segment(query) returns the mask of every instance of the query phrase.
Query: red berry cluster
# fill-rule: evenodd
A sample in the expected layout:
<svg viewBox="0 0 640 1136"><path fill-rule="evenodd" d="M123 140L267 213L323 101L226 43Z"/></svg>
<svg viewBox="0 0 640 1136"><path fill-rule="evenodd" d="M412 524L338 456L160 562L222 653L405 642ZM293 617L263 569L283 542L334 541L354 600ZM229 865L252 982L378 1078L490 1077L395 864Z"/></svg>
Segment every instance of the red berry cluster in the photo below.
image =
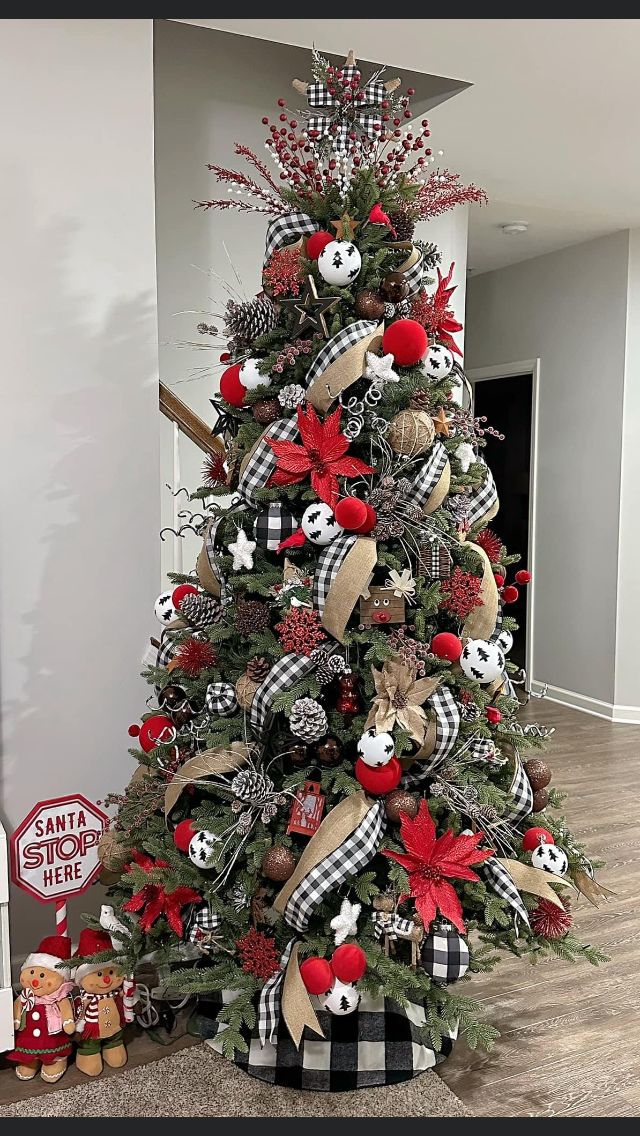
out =
<svg viewBox="0 0 640 1136"><path fill-rule="evenodd" d="M519 588L514 585L505 586L505 576L499 573L494 573L494 578L503 603L508 604L515 603L519 597ZM533 575L527 570L519 570L515 575L516 584L525 585L531 581Z"/></svg>
<svg viewBox="0 0 640 1136"><path fill-rule="evenodd" d="M282 373L287 366L294 366L299 355L309 355L313 347L313 341L309 339L307 340L298 340L294 343L288 344L282 352L277 357L274 365L272 369L275 373Z"/></svg>

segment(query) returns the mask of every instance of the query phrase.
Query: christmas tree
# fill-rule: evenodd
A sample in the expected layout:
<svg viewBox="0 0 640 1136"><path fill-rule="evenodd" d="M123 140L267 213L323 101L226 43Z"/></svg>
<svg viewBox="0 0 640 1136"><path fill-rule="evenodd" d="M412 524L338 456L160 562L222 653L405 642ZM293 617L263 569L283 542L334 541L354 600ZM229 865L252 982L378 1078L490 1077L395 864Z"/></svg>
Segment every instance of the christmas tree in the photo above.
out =
<svg viewBox="0 0 640 1136"><path fill-rule="evenodd" d="M507 609L529 579L500 541L495 484L482 455L487 427L473 417L451 304L454 266L441 266L438 250L415 235L417 225L463 202L483 202L483 192L434 167L427 121L413 123L409 96L381 72L364 78L352 56L339 68L313 52L311 82L293 82L306 107L291 114L280 98L275 123L265 117L267 160L238 143L249 173L209 167L230 195L203 208L263 212L268 220L261 292L254 299L227 303L220 394L213 399L217 441L193 500L204 543L193 573L174 577L155 605L163 630L156 663L147 674L158 704L136 730L138 767L101 847L119 922L118 952L133 971L147 956L171 967L171 985L201 999L194 1027L216 1039L222 1051L257 1075L305 1087L332 1088L404 1079L443 1058L461 1030L470 1045L491 1045L495 1032L455 981L492 968L502 952L598 961L603 957L571 932L570 893L603 899L592 865L556 810L563 802L538 751L545 745L545 727L517 723L519 672L507 659L516 626ZM304 1059L305 1044L399 1038L397 1056L332 1073L341 1062ZM198 330L217 351L216 326L203 322Z"/></svg>

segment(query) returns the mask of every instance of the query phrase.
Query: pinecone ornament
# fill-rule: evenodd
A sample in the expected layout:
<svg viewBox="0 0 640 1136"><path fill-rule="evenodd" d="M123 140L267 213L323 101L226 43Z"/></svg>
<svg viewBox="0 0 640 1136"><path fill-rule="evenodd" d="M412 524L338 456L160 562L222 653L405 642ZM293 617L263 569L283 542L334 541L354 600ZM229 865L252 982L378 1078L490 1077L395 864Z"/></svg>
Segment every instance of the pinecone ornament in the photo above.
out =
<svg viewBox="0 0 640 1136"><path fill-rule="evenodd" d="M278 394L278 400L281 406L286 409L294 410L305 401L306 395L306 391L301 385L291 383L285 385Z"/></svg>
<svg viewBox="0 0 640 1136"><path fill-rule="evenodd" d="M236 624L239 634L248 636L260 632L269 626L270 618L270 612L267 605L257 600L238 602L236 610Z"/></svg>
<svg viewBox="0 0 640 1136"><path fill-rule="evenodd" d="M223 610L219 600L212 596L197 594L189 594L181 601L180 613L192 626L199 630L204 630L217 623L222 618Z"/></svg>
<svg viewBox="0 0 640 1136"><path fill-rule="evenodd" d="M306 697L295 700L292 706L289 719L289 727L292 734L306 742L310 743L318 740L328 732L328 719L323 707L314 699Z"/></svg>
<svg viewBox="0 0 640 1136"><path fill-rule="evenodd" d="M225 311L225 332L235 348L242 348L248 346L254 339L270 331L276 326L278 318L278 308L268 296L262 294L249 301L245 302L228 301Z"/></svg>
<svg viewBox="0 0 640 1136"><path fill-rule="evenodd" d="M430 242L417 241L417 246L422 253L423 259L423 269L426 271L432 271L441 261L441 253L437 246Z"/></svg>
<svg viewBox="0 0 640 1136"><path fill-rule="evenodd" d="M319 685L323 686L331 683L336 678L343 674L349 673L350 669L346 661L341 655L331 654L322 648L318 648L310 655L311 659L316 665L315 677Z"/></svg>
<svg viewBox="0 0 640 1136"><path fill-rule="evenodd" d="M270 777L255 770L241 770L233 779L231 783L231 789L238 802L261 805L270 798L274 790L274 784Z"/></svg>
<svg viewBox="0 0 640 1136"><path fill-rule="evenodd" d="M422 388L417 388L412 394L410 400L410 409L421 410L430 413L431 411L431 395L428 389Z"/></svg>
<svg viewBox="0 0 640 1136"><path fill-rule="evenodd" d="M397 241L408 241L412 239L415 229L415 221L410 215L402 211L390 213L389 217L391 224L396 231L396 235L393 239Z"/></svg>
<svg viewBox="0 0 640 1136"><path fill-rule="evenodd" d="M257 656L250 660L246 668L247 675L255 682L261 683L267 676L271 669L271 663L265 657Z"/></svg>

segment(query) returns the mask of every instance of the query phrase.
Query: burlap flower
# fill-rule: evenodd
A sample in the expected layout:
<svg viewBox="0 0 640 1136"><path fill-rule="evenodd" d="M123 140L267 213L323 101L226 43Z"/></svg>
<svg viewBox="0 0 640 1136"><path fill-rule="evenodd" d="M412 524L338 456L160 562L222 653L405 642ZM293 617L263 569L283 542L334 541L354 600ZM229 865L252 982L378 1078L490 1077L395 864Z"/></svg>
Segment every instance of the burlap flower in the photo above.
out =
<svg viewBox="0 0 640 1136"><path fill-rule="evenodd" d="M439 685L439 678L416 678L415 671L398 659L385 660L381 670L372 669L376 693L366 724L365 729L375 728L377 732L390 732L396 725L408 731L410 735L418 744L422 744L427 726L427 717L423 704Z"/></svg>

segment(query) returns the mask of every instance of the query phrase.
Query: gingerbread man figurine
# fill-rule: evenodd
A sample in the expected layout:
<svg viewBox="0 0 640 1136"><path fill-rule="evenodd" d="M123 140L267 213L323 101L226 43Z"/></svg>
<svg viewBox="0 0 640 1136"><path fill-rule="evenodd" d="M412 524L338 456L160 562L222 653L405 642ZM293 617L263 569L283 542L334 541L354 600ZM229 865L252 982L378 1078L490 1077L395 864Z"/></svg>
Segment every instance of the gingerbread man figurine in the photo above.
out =
<svg viewBox="0 0 640 1136"><path fill-rule="evenodd" d="M21 1080L32 1080L40 1070L41 1079L49 1083L57 1082L63 1075L72 1051L71 1038L75 1029L72 1003L70 997L73 987L68 964L71 956L71 940L65 936L56 935L43 938L37 951L27 956L20 973L21 992L14 1004L14 1027L16 1032L14 1049L5 1056L16 1065L16 1076Z"/></svg>

